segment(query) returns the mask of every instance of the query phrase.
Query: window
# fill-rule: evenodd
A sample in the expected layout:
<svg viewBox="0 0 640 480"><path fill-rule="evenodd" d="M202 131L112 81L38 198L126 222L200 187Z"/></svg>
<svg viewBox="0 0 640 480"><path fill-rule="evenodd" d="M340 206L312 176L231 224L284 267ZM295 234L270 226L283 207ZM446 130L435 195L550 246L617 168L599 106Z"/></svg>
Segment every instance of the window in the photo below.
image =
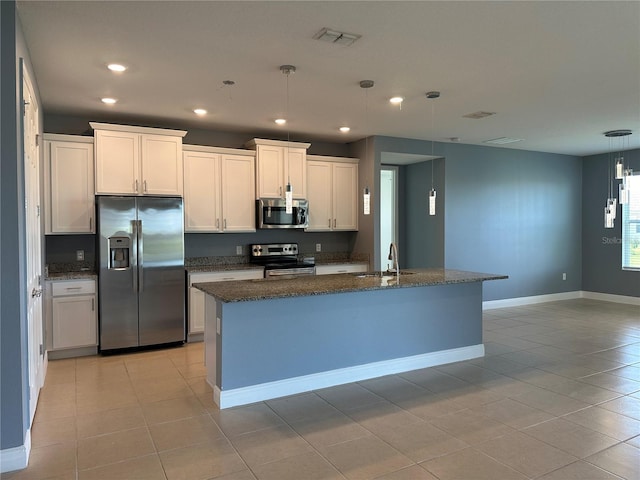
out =
<svg viewBox="0 0 640 480"><path fill-rule="evenodd" d="M626 178L626 183L629 194L628 203L622 206L622 268L625 270L636 270L640 271L640 174L631 175Z"/></svg>

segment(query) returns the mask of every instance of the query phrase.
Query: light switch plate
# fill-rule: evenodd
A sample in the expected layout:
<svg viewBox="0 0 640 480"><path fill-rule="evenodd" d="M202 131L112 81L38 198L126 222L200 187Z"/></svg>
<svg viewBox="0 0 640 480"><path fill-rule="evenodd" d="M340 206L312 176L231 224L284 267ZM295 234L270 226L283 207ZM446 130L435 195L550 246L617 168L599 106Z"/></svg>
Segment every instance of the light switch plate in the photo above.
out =
<svg viewBox="0 0 640 480"><path fill-rule="evenodd" d="M84 250L77 250L76 253L76 260L79 261L84 261Z"/></svg>
<svg viewBox="0 0 640 480"><path fill-rule="evenodd" d="M318 243L316 245L316 252L321 252L321 245L322 244Z"/></svg>
<svg viewBox="0 0 640 480"><path fill-rule="evenodd" d="M238 245L237 247L236 245L236 254L238 255L242 255L243 251L242 253L242 246Z"/></svg>

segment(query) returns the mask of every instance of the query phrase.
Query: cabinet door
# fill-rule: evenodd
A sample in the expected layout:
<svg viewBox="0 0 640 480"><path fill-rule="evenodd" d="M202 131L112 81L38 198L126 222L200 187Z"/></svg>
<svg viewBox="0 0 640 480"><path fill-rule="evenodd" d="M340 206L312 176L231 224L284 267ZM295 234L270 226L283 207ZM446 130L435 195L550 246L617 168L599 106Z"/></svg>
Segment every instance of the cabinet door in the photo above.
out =
<svg viewBox="0 0 640 480"><path fill-rule="evenodd" d="M46 208L45 233L57 234L74 233L95 233L94 214L94 163L93 154L94 146L90 143L77 143L57 141L47 142L48 157L46 167L46 178L48 193L45 200L47 204Z"/></svg>
<svg viewBox="0 0 640 480"><path fill-rule="evenodd" d="M219 232L222 228L220 206L220 155L206 152L185 152L183 156L184 160L184 198L185 232ZM253 202L253 189L249 194L249 199Z"/></svg>
<svg viewBox="0 0 640 480"><path fill-rule="evenodd" d="M284 147L285 151L284 160L284 170L283 185L286 185L290 181L293 191L293 198L298 198L303 199L307 198L307 172L306 149L300 148L290 148Z"/></svg>
<svg viewBox="0 0 640 480"><path fill-rule="evenodd" d="M307 231L324 231L331 230L333 223L331 203L332 202L331 189L331 164L326 162L307 161L308 179L308 186L307 191L309 203L309 223Z"/></svg>
<svg viewBox="0 0 640 480"><path fill-rule="evenodd" d="M53 348L56 349L88 346L97 345L97 325L94 295L77 295L79 296L57 297L52 298L52 326Z"/></svg>
<svg viewBox="0 0 640 480"><path fill-rule="evenodd" d="M139 142L140 135L136 133L96 130L95 135L96 173L96 194L137 194L140 189L139 180L139 155L140 151Z"/></svg>
<svg viewBox="0 0 640 480"><path fill-rule="evenodd" d="M283 184L282 182L284 174L283 168L284 162L284 148L279 146L257 145L257 185L256 198L278 198L284 196Z"/></svg>
<svg viewBox="0 0 640 480"><path fill-rule="evenodd" d="M190 334L204 332L205 316L205 302L206 294L203 292L193 287L189 287L189 318L188 333Z"/></svg>
<svg viewBox="0 0 640 480"><path fill-rule="evenodd" d="M221 160L222 218L224 232L252 232L256 231L255 218L256 203L253 194L255 187L255 168L254 158L246 156L223 155Z"/></svg>
<svg viewBox="0 0 640 480"><path fill-rule="evenodd" d="M358 230L358 197L357 193L358 175L358 169L357 165L351 164L334 163L333 168L333 207L334 217L333 230Z"/></svg>
<svg viewBox="0 0 640 480"><path fill-rule="evenodd" d="M140 193L154 195L169 195L182 196L183 188L182 141L181 137L143 134L141 138L141 153L142 157L140 178L142 183Z"/></svg>

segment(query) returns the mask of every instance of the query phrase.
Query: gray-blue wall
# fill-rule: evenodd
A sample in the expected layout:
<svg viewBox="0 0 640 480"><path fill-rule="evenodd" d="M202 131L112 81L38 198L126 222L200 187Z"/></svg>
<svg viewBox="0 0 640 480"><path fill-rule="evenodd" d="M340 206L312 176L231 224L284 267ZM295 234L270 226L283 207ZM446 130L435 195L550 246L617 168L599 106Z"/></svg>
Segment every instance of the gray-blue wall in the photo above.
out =
<svg viewBox="0 0 640 480"><path fill-rule="evenodd" d="M604 208L609 186L609 154L584 157L583 162L583 187L582 204L583 244L582 289L588 291L640 297L640 272L634 271L622 271L621 266L621 240L622 236L621 225L621 206L618 205L617 215L613 229L604 229ZM625 157L634 171L640 171L640 149L625 153ZM616 198L617 198L617 187L620 182L614 181Z"/></svg>
<svg viewBox="0 0 640 480"><path fill-rule="evenodd" d="M4 450L23 445L28 427L28 389L26 357L25 273L24 234L24 216L22 206L24 201L22 155L20 124L18 64L21 46L21 32L16 16L15 1L0 1L0 62L2 73L0 88L1 117L0 128L1 157L0 162L0 216L1 220L0 237L0 263L1 267L0 296L1 313L0 320L0 376L1 380L0 397L0 449Z"/></svg>
<svg viewBox="0 0 640 480"><path fill-rule="evenodd" d="M579 157L509 149L455 144L442 144L442 153L446 159L445 226L446 235L445 264L447 268L496 273L509 275L508 281L488 282L484 291L484 300L491 300L548 294L581 290L582 266L582 161ZM567 273L567 280L562 280L562 273Z"/></svg>

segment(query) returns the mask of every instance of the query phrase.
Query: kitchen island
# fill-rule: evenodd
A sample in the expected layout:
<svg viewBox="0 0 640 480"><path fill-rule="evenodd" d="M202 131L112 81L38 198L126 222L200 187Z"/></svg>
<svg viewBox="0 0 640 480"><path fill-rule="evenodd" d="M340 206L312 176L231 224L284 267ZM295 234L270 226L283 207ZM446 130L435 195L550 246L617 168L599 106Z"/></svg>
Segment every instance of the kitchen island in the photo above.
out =
<svg viewBox="0 0 640 480"><path fill-rule="evenodd" d="M276 280L251 280L193 284L207 295L205 311L205 360L208 382L214 390L214 401L221 409L365 379L484 356L482 337L482 281L508 278L506 276L444 269L414 269L401 272L399 279L389 274L347 274L301 277Z"/></svg>

